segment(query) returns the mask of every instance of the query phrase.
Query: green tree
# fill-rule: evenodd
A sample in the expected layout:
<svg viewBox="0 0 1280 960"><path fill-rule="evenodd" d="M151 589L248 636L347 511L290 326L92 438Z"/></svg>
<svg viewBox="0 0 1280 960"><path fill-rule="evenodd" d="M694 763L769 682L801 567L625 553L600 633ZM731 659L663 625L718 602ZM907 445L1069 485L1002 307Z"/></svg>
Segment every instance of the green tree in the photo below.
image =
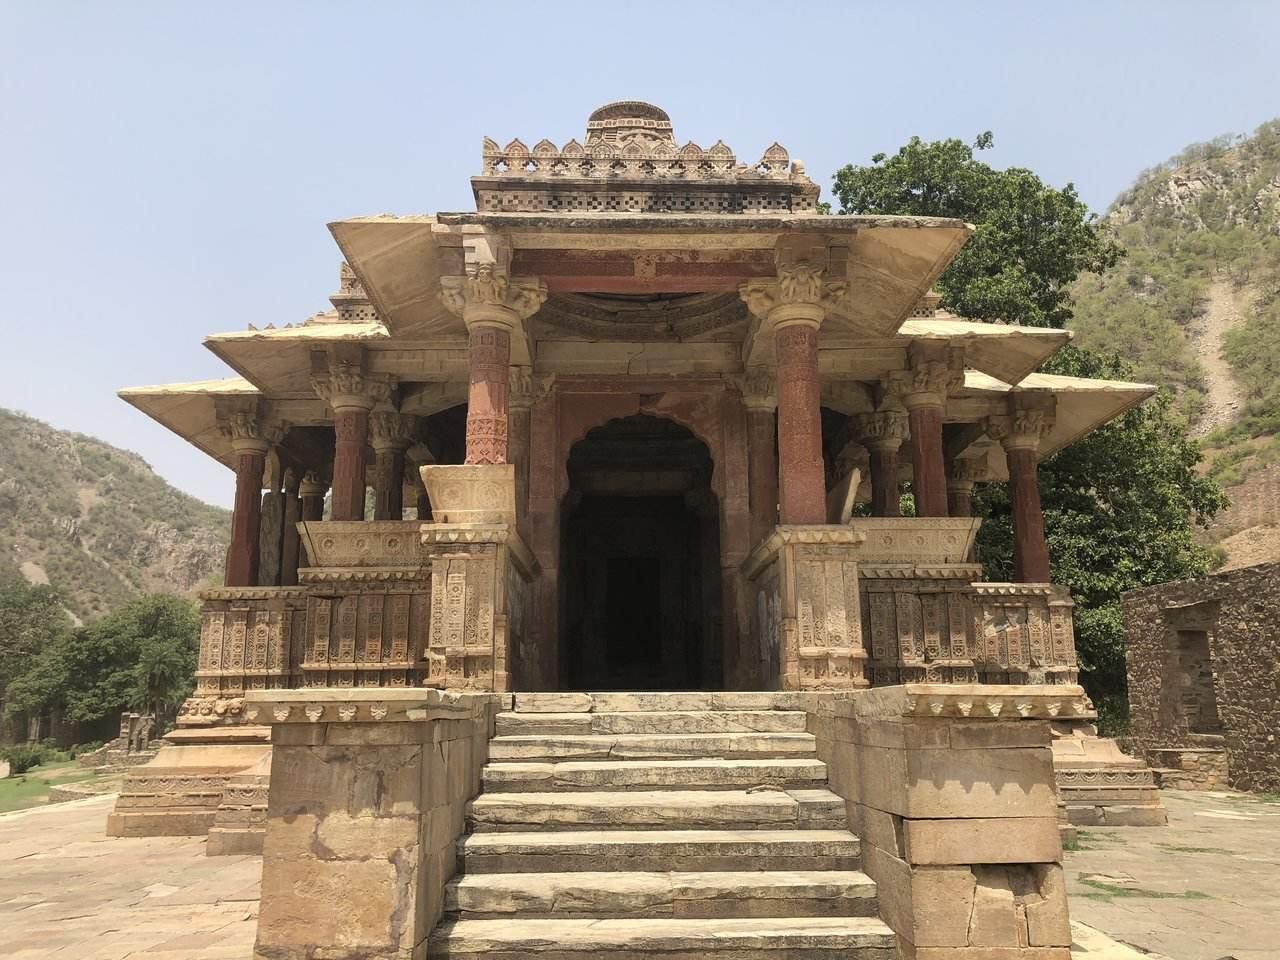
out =
<svg viewBox="0 0 1280 960"><path fill-rule="evenodd" d="M29 670L11 685L8 709L33 712L62 706L66 720L87 725L129 708L154 711L158 719L172 719L177 707L193 688L198 648L198 612L191 602L169 595L147 595L132 601L90 625L69 631L32 661Z"/></svg>
<svg viewBox="0 0 1280 960"><path fill-rule="evenodd" d="M1194 470L1201 454L1171 411L1172 395L1166 392L1043 462L1039 473L1054 580L1069 586L1077 600L1076 638L1087 685L1095 698L1122 697L1126 689L1119 598L1122 591L1153 583L1198 575L1210 569L1210 554L1194 539L1194 525L1206 525L1225 503L1219 486ZM869 166L846 166L835 174L835 193L843 214L902 214L961 218L975 225L975 233L937 283L944 306L962 317L1062 328L1071 317L1070 285L1082 271L1107 271L1123 257L1123 249L1104 235L1071 185L1057 190L1026 169L998 170L975 158L975 152L992 146L989 132L969 146L956 139L927 143L915 137L894 156L876 155ZM989 483L975 498L975 511L987 519L979 538L979 556L992 577L1008 577L1012 568L1012 530L1007 488ZM1045 372L1088 377L1123 378L1132 372L1123 361L1068 347L1047 363Z"/></svg>
<svg viewBox="0 0 1280 960"><path fill-rule="evenodd" d="M0 580L0 705L11 722L18 723L26 711L14 705L12 687L47 650L58 645L72 629L72 620L64 607L59 592L47 585L32 585L21 579Z"/></svg>

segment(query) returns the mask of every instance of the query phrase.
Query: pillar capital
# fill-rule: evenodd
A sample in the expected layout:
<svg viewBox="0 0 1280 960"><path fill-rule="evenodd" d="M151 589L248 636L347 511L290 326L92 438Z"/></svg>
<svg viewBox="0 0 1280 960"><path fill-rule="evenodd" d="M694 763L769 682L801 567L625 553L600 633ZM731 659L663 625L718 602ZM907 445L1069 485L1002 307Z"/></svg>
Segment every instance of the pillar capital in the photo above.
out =
<svg viewBox="0 0 1280 960"><path fill-rule="evenodd" d="M509 406L514 409L528 409L543 399L550 390L554 380L554 375L545 375L535 374L529 365L512 365L509 369Z"/></svg>
<svg viewBox="0 0 1280 960"><path fill-rule="evenodd" d="M1000 442L1006 451L1018 449L1031 451L1037 453L1042 439L1053 425L1054 419L1052 410L1041 408L1015 408L1008 414L990 416L987 421L987 435Z"/></svg>
<svg viewBox="0 0 1280 960"><path fill-rule="evenodd" d="M370 444L376 452L386 450L405 450L414 442L418 424L416 416L391 412L375 412L370 415Z"/></svg>
<svg viewBox="0 0 1280 960"><path fill-rule="evenodd" d="M907 418L903 413L892 410L882 410L877 412L860 414L855 417L853 425L855 435L860 443L869 450L883 450L896 451L906 439L907 431Z"/></svg>
<svg viewBox="0 0 1280 960"><path fill-rule="evenodd" d="M963 372L944 360L932 359L913 360L910 369L888 373L882 383L885 394L899 401L909 410L921 407L943 407L949 392L963 384Z"/></svg>
<svg viewBox="0 0 1280 960"><path fill-rule="evenodd" d="M234 454L252 454L265 455L271 447L280 443L287 431L287 426L284 422L260 416L258 410L234 410L226 413L218 418L218 427L223 436L229 439Z"/></svg>
<svg viewBox="0 0 1280 960"><path fill-rule="evenodd" d="M986 464L983 461L971 458L954 459L950 464L947 477L948 487L951 488L971 490L974 483L984 481L988 479Z"/></svg>
<svg viewBox="0 0 1280 960"><path fill-rule="evenodd" d="M360 366L350 362L340 361L331 364L327 372L312 374L311 381L313 389L336 412L343 410L372 410L376 404L389 402L393 384L389 377L370 374Z"/></svg>
<svg viewBox="0 0 1280 960"><path fill-rule="evenodd" d="M778 405L776 374L773 368L765 364L755 364L748 367L744 373L737 380L746 408L750 411L772 412Z"/></svg>
<svg viewBox="0 0 1280 960"><path fill-rule="evenodd" d="M441 277L441 296L445 307L462 319L469 330L479 327L497 327L509 332L517 329L542 306L547 296L547 286L541 279L533 277L510 277L503 264L492 260L466 264L464 275Z"/></svg>
<svg viewBox="0 0 1280 960"><path fill-rule="evenodd" d="M328 488L328 484L320 477L316 471L308 470L302 478L298 488L298 496L303 497L316 497L323 498Z"/></svg>

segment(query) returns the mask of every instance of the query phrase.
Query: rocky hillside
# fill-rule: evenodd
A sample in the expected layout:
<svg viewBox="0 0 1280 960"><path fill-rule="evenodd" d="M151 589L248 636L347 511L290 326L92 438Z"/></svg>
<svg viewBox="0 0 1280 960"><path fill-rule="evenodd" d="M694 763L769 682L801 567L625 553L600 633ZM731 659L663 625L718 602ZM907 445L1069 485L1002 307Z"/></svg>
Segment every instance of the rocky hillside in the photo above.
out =
<svg viewBox="0 0 1280 960"><path fill-rule="evenodd" d="M1112 206L1104 220L1128 249L1129 257L1106 277L1086 276L1077 284L1075 329L1081 346L1120 353L1135 364L1139 378L1173 386L1179 393L1179 408L1194 433L1204 438L1209 469L1221 478L1233 503L1210 531L1229 567L1280 558L1280 122L1265 123L1250 137L1229 136L1189 147L1178 156L1146 172Z"/></svg>
<svg viewBox="0 0 1280 960"><path fill-rule="evenodd" d="M60 431L22 414L0 409L0 576L20 575L32 583L50 583L64 591L70 611L82 620L101 614L140 591L189 593L221 576L229 527L229 513L181 493L155 474L141 457L84 435Z"/></svg>

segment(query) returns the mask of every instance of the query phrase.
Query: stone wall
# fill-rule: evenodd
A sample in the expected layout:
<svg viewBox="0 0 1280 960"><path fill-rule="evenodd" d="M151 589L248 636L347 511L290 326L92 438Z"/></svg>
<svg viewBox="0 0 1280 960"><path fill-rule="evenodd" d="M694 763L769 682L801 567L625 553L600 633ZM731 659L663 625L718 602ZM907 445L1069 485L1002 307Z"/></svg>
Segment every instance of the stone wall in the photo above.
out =
<svg viewBox="0 0 1280 960"><path fill-rule="evenodd" d="M1220 740L1228 755L1230 786L1247 790L1280 790L1280 621L1280 564L1264 564L1187 581L1163 584L1124 594L1123 603L1133 742L1154 762L1157 750L1172 748L1203 748ZM1203 662L1201 638L1207 639L1208 670Z"/></svg>
<svg viewBox="0 0 1280 960"><path fill-rule="evenodd" d="M831 787L848 801L850 824L861 838L864 870L877 884L882 917L899 937L901 957L941 960L1016 957L1020 960L1068 960L1071 942L1058 825L1048 720L1087 713L1083 692L1077 685L1039 686L910 684L842 694L808 694L804 698L821 757L828 765Z"/></svg>
<svg viewBox="0 0 1280 960"><path fill-rule="evenodd" d="M322 956L331 960L406 960L424 955L426 936L442 915L445 884L455 871L456 842L464 828L466 803L478 793L499 697L424 689L348 689L334 690L268 691L249 694L248 707L271 719L273 755L263 851L262 901L255 955L260 960L300 960Z"/></svg>

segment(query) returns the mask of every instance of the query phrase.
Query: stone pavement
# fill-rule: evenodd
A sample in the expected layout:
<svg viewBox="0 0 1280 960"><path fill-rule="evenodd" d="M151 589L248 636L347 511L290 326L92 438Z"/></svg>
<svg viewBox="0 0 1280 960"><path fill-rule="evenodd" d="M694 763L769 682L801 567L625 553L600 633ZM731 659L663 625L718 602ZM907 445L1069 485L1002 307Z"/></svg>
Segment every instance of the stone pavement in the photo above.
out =
<svg viewBox="0 0 1280 960"><path fill-rule="evenodd" d="M116 797L112 795L0 815L0 956L8 960L55 958L62 960L118 960L125 957L153 957L157 960L246 960L251 954L256 929L260 865L259 857L205 857L203 838L106 838L105 821Z"/></svg>
<svg viewBox="0 0 1280 960"><path fill-rule="evenodd" d="M110 796L0 815L0 956L8 960L119 960L126 957L160 960L249 960L256 929L260 860L255 857L205 858L202 838L105 838L105 820L115 798ZM1072 897L1074 960L1159 960L1115 942L1112 937L1175 960L1278 960L1280 951L1280 807L1238 794L1195 794L1164 791L1172 825L1168 828L1088 828L1081 831L1081 849L1069 854L1066 867Z"/></svg>
<svg viewBox="0 0 1280 960"><path fill-rule="evenodd" d="M1160 792L1169 814L1168 828L1080 828L1080 849L1067 854L1065 865L1072 917L1127 943L1180 960L1277 960L1280 956L1280 804L1233 792L1196 793L1166 790Z"/></svg>

